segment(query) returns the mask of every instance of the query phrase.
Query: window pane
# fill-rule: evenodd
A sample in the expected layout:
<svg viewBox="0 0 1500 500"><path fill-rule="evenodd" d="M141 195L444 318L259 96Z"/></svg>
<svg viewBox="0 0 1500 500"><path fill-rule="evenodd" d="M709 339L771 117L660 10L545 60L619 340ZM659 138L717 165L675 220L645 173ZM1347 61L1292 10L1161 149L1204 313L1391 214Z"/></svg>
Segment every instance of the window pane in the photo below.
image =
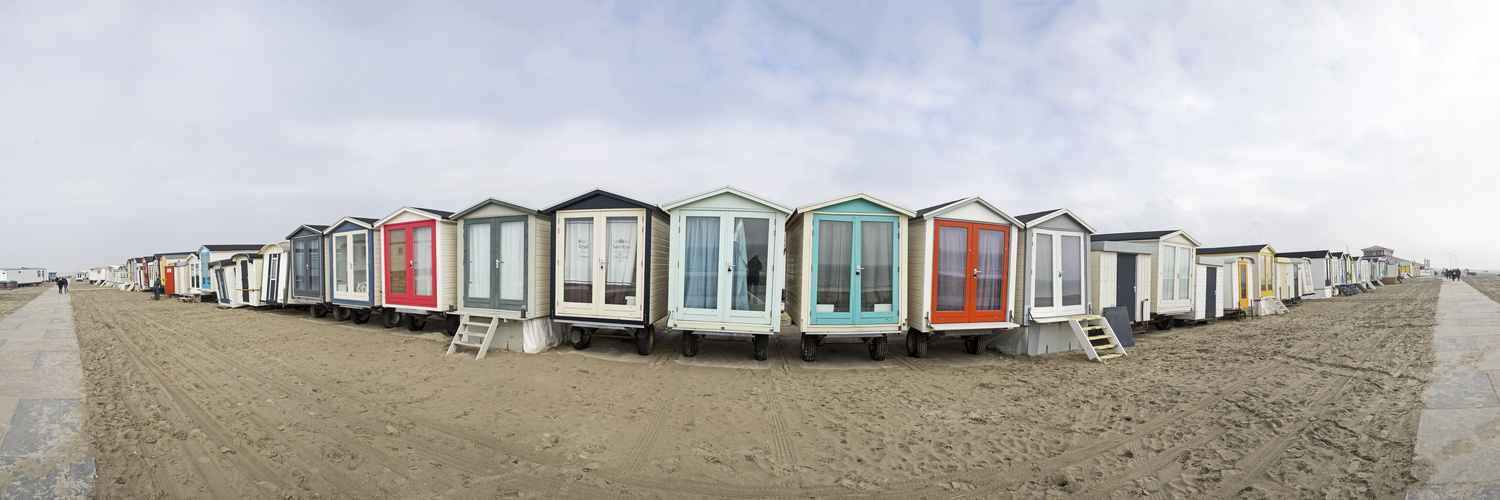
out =
<svg viewBox="0 0 1500 500"><path fill-rule="evenodd" d="M1061 236L1062 270L1062 306L1082 305L1082 282L1083 278L1082 255L1083 238L1078 236Z"/></svg>
<svg viewBox="0 0 1500 500"><path fill-rule="evenodd" d="M293 242L293 250L294 260L292 273L294 277L294 290L307 290L307 252L305 240L297 240ZM211 273L205 272L206 275L212 277ZM207 262L207 258L205 253L205 262Z"/></svg>
<svg viewBox="0 0 1500 500"><path fill-rule="evenodd" d="M935 310L944 312L964 311L967 280L968 229L960 227L939 226L937 237L935 287Z"/></svg>
<svg viewBox="0 0 1500 500"><path fill-rule="evenodd" d="M387 265L390 290L386 291L391 294L403 295L409 293L407 265L409 261L407 256L406 239L406 231L402 229L387 230L388 258Z"/></svg>
<svg viewBox="0 0 1500 500"><path fill-rule="evenodd" d="M353 291L359 293L368 293L368 252L367 235L364 233L357 233L351 236L351 244L352 276Z"/></svg>
<svg viewBox="0 0 1500 500"><path fill-rule="evenodd" d="M684 307L702 309L718 309L717 301L719 289L718 281L720 265L720 244L719 217L687 217L685 230L684 263Z"/></svg>
<svg viewBox="0 0 1500 500"><path fill-rule="evenodd" d="M894 270L893 236L894 222L884 222L862 221L860 225L861 236L860 257L860 287L861 295L860 306L862 312L893 312L895 274Z"/></svg>
<svg viewBox="0 0 1500 500"><path fill-rule="evenodd" d="M1192 263L1192 250L1188 248L1181 248L1179 252L1178 281L1178 297L1185 299L1193 299L1190 292Z"/></svg>
<svg viewBox="0 0 1500 500"><path fill-rule="evenodd" d="M606 219L606 235L608 242L608 258L606 264L606 304L633 306L637 304L636 279L638 219L634 217L611 217Z"/></svg>
<svg viewBox="0 0 1500 500"><path fill-rule="evenodd" d="M731 293L731 305L734 310L755 311L766 311L766 261L769 256L769 234L770 220L762 218L735 218L734 235L734 263L733 286Z"/></svg>
<svg viewBox="0 0 1500 500"><path fill-rule="evenodd" d="M348 280L348 250L347 246L348 238L345 236L337 236L333 238L334 246L334 256L333 273L335 285L335 291L342 292L346 292L350 291Z"/></svg>
<svg viewBox="0 0 1500 500"><path fill-rule="evenodd" d="M510 301L519 301L524 299L525 287L525 222L517 220L501 223L499 228L500 236L499 248L500 252L500 284L499 299Z"/></svg>
<svg viewBox="0 0 1500 500"><path fill-rule="evenodd" d="M1168 245L1163 245L1163 256L1158 260L1158 267L1162 297L1162 301L1171 300L1175 300L1175 291L1173 275L1174 264L1176 261L1176 247Z"/></svg>
<svg viewBox="0 0 1500 500"><path fill-rule="evenodd" d="M565 220L564 237L563 281L565 302L588 303L593 301L593 218L578 218Z"/></svg>
<svg viewBox="0 0 1500 500"><path fill-rule="evenodd" d="M467 242L466 255L466 267L468 271L466 278L466 290L468 298L483 299L490 299L491 279L490 273L493 266L490 247L492 242L489 223L466 223L465 241Z"/></svg>
<svg viewBox="0 0 1500 500"><path fill-rule="evenodd" d="M313 291L321 291L323 286L321 273L322 269L321 238L307 239L308 246L309 272L309 289Z"/></svg>
<svg viewBox="0 0 1500 500"><path fill-rule="evenodd" d="M978 231L978 272L976 300L976 311L1004 311L1003 297L1004 293L1004 273L1007 245L1005 231L982 230Z"/></svg>
<svg viewBox="0 0 1500 500"><path fill-rule="evenodd" d="M824 220L818 222L817 277L817 292L816 312L849 312L852 251L852 222Z"/></svg>
<svg viewBox="0 0 1500 500"><path fill-rule="evenodd" d="M433 280L432 227L414 227L412 241L413 247L412 251L413 255L414 286L416 295L428 296L433 295L434 284Z"/></svg>
<svg viewBox="0 0 1500 500"><path fill-rule="evenodd" d="M1035 264L1034 287L1034 307L1054 307L1054 281L1056 272L1054 266L1053 235L1047 234L1037 234L1035 248L1036 254L1033 258Z"/></svg>

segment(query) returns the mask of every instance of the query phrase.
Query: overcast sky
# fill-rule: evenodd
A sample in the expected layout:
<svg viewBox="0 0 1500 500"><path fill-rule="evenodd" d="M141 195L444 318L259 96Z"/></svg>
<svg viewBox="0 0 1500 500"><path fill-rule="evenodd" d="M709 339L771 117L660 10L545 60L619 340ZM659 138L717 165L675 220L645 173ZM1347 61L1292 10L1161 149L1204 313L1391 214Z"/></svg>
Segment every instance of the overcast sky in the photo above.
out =
<svg viewBox="0 0 1500 500"><path fill-rule="evenodd" d="M1400 256L1445 265L1452 249L1465 267L1500 268L1500 231L1494 231L1500 179L1500 3L1494 2L968 2L436 2L110 2L0 2L0 267L31 266L71 271L204 244L280 242L301 223L327 224L344 215L383 217L405 204L458 211L489 196L542 208L596 187L661 204L728 183L795 207L861 190L914 209L977 194L1013 215L1067 206L1102 232L1183 228L1207 246L1267 243L1282 251L1388 246Z"/></svg>

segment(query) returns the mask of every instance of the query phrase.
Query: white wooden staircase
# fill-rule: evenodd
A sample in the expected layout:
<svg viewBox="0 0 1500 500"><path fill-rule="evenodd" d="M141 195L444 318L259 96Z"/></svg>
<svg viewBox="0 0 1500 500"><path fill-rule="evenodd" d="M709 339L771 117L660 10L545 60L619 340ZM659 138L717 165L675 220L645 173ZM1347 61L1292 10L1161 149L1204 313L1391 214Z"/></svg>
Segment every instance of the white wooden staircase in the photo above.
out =
<svg viewBox="0 0 1500 500"><path fill-rule="evenodd" d="M476 360L485 358L497 329L503 320L497 317L487 317L464 314L461 317L460 325L451 342L447 354L454 354L459 346L469 347L478 349Z"/></svg>
<svg viewBox="0 0 1500 500"><path fill-rule="evenodd" d="M1103 316L1089 314L1066 317L1068 326L1073 332L1089 359L1102 362L1106 360L1123 357L1126 353L1115 333Z"/></svg>

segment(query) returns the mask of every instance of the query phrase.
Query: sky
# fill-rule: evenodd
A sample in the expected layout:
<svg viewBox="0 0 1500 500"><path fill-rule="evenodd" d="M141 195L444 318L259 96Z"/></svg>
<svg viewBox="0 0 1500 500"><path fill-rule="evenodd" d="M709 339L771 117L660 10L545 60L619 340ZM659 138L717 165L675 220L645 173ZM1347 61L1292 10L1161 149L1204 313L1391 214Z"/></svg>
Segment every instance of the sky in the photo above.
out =
<svg viewBox="0 0 1500 500"><path fill-rule="evenodd" d="M660 205L728 184L793 207L863 191L913 210L977 194L1012 215L1067 206L1101 232L1183 229L1207 247L1267 243L1282 251L1388 246L1405 258L1500 269L1500 231L1493 231L1500 180L1500 3L1371 1L1121 2L877 2L583 2L5 1L0 2L0 265L70 271L122 263L129 257L195 249L202 244L280 242L301 224L328 224L343 216L382 217L405 205L457 211L491 197L541 209L597 187Z"/></svg>

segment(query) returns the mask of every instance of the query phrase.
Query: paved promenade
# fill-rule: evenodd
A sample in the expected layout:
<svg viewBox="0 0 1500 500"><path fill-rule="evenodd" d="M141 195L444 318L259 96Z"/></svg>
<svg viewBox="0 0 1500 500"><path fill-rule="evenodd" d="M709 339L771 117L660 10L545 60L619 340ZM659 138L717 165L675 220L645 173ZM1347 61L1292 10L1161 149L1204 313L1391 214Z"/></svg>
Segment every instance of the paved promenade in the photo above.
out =
<svg viewBox="0 0 1500 500"><path fill-rule="evenodd" d="M78 435L82 422L81 370L70 296L48 290L17 311L0 320L0 499L83 498L91 488L95 467L87 441Z"/></svg>
<svg viewBox="0 0 1500 500"><path fill-rule="evenodd" d="M1496 389L1500 384L1500 305L1466 283L1445 281L1440 291L1435 332L1436 361L1433 374L1439 378L1426 396L1427 409L1421 414L1416 449L1416 460L1429 462L1431 487L1408 492L1407 499L1500 498L1500 395Z"/></svg>

